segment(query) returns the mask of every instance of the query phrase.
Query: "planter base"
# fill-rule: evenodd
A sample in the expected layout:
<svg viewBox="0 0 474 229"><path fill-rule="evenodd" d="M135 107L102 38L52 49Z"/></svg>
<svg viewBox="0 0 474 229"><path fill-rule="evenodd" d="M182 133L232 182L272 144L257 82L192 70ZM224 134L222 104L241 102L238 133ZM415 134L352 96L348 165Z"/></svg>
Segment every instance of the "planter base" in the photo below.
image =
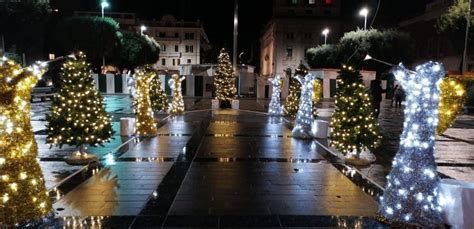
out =
<svg viewBox="0 0 474 229"><path fill-rule="evenodd" d="M82 153L78 151L77 151L72 154L72 155L65 158L65 162L70 165L87 165L94 162L98 162L98 160L97 156L92 154Z"/></svg>
<svg viewBox="0 0 474 229"><path fill-rule="evenodd" d="M359 156L359 157L354 153L350 153L345 156L344 160L346 164L357 166L367 166L375 162L377 160L376 159L375 155L368 151L363 151Z"/></svg>

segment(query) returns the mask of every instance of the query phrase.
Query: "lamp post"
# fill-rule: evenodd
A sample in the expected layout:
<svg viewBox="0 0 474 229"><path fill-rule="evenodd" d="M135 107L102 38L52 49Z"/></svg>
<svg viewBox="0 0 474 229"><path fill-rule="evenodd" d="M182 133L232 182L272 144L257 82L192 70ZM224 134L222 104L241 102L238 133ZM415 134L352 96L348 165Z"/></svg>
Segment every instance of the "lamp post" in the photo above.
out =
<svg viewBox="0 0 474 229"><path fill-rule="evenodd" d="M461 75L465 75L464 74L466 70L467 50L469 38L470 23L471 11L471 4L472 0L469 0L468 3L468 10L466 13L466 27L464 45L463 54L462 58Z"/></svg>
<svg viewBox="0 0 474 229"><path fill-rule="evenodd" d="M140 28L140 32L142 36L144 35L144 31L148 30L147 29L146 26L142 25Z"/></svg>
<svg viewBox="0 0 474 229"><path fill-rule="evenodd" d="M322 31L322 35L324 36L324 43L326 46L327 42L327 38L330 31L328 28L326 28Z"/></svg>
<svg viewBox="0 0 474 229"><path fill-rule="evenodd" d="M237 74L238 69L237 62L237 58L238 38L238 0L235 0L234 17L233 22L234 22L233 41L233 68L234 74ZM238 91L238 94L240 94L240 91Z"/></svg>
<svg viewBox="0 0 474 229"><path fill-rule="evenodd" d="M109 7L110 6L108 2L105 0L103 0L101 3L101 14L103 19L104 17L104 9Z"/></svg>
<svg viewBox="0 0 474 229"><path fill-rule="evenodd" d="M364 30L368 29L367 28L367 18L369 10L368 9L364 7L364 8L361 9L359 13L360 16L364 16Z"/></svg>

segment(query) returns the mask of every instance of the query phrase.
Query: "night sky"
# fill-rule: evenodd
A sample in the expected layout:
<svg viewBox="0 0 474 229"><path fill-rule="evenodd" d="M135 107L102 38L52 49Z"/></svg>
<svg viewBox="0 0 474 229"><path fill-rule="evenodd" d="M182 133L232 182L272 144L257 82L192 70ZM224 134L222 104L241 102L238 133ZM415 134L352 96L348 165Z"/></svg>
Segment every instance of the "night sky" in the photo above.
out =
<svg viewBox="0 0 474 229"><path fill-rule="evenodd" d="M224 47L231 48L232 44L233 24L233 11L234 5L233 0L171 0L164 1L150 0L108 0L112 7L106 11L123 12L135 12L140 19L160 19L163 14L173 14L177 19L192 20L201 20L204 24L205 30L211 42L214 47ZM248 60L252 57L250 54L252 49L258 52L259 39L262 29L272 16L272 0L239 0L239 52L245 51L244 58ZM374 25L376 28L385 27L394 27L399 21L416 15L422 12L426 3L431 0L381 0L380 9ZM354 27L362 23L361 18L357 16L358 10L363 6L368 6L373 13L378 5L378 0L342 0L342 12L341 19L354 24ZM76 10L81 10L100 11L99 4L100 0L51 0L52 5L67 13ZM254 53L254 58L250 62L258 62L258 53Z"/></svg>

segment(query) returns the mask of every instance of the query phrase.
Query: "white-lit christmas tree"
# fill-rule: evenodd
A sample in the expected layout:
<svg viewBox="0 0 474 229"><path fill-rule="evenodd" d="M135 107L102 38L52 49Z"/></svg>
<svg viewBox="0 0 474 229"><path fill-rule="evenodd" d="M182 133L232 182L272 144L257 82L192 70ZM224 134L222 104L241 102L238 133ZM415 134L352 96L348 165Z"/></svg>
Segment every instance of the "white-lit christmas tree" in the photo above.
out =
<svg viewBox="0 0 474 229"><path fill-rule="evenodd" d="M280 75L276 75L275 77L268 79L271 82L272 86L272 97L269 105L269 109L268 112L270 115L279 116L283 115L283 108L281 104L281 93L283 84L283 80L281 76Z"/></svg>
<svg viewBox="0 0 474 229"><path fill-rule="evenodd" d="M230 104L231 100L235 98L237 90L235 86L236 81L232 66L229 55L224 48L222 49L218 58L218 64L215 75L214 80L214 84L216 95L216 99L222 103L224 102Z"/></svg>
<svg viewBox="0 0 474 229"><path fill-rule="evenodd" d="M136 70L136 94L134 103L135 105L135 112L136 116L135 127L135 134L139 136L155 136L157 133L157 127L154 118L154 113L151 105L150 94L150 87L152 80L156 77L156 72L149 66L145 66Z"/></svg>
<svg viewBox="0 0 474 229"><path fill-rule="evenodd" d="M103 98L96 89L90 66L86 61L86 57L83 53L79 52L76 59L68 58L62 66L60 75L61 83L60 89L53 99L50 113L46 115L46 120L48 121L47 130L48 135L46 140L49 144L61 147L65 144L79 147L79 153L85 153L85 145L96 146L108 142L112 136L113 132L111 121L111 117L107 114L104 107Z"/></svg>
<svg viewBox="0 0 474 229"><path fill-rule="evenodd" d="M38 67L33 67L23 68L18 64L4 57L0 57L0 225L6 228L15 227L15 223L20 225L32 220L38 220L42 217L48 214L53 210L51 204L46 188L42 172L37 159L38 153L38 149L31 124L30 116L31 106L30 100L32 89L37 82L39 77L44 74L44 70Z"/></svg>
<svg viewBox="0 0 474 229"><path fill-rule="evenodd" d="M186 78L178 76L180 75L174 74L171 79L168 80L169 85L172 90L172 101L169 106L169 113L175 115L183 113L185 109L182 93L181 87L182 81Z"/></svg>
<svg viewBox="0 0 474 229"><path fill-rule="evenodd" d="M298 75L294 77L301 85L301 93L299 107L295 122L295 125L292 131L292 135L293 137L306 139L313 138L312 129L312 125L314 120L313 113L313 103L312 101L313 97L313 93L314 81L316 78L316 76L312 74L308 74L305 76Z"/></svg>
<svg viewBox="0 0 474 229"><path fill-rule="evenodd" d="M380 205L380 213L390 221L403 222L420 225L424 227L434 227L442 223L441 214L442 209L439 203L439 179L434 154L436 128L438 124L439 102L440 95L439 84L445 73L443 65L435 62L429 62L417 67L415 72L409 70L400 64L393 72L395 76L407 93L405 110L404 129L400 139L400 148L392 164L392 170L387 177L387 184Z"/></svg>

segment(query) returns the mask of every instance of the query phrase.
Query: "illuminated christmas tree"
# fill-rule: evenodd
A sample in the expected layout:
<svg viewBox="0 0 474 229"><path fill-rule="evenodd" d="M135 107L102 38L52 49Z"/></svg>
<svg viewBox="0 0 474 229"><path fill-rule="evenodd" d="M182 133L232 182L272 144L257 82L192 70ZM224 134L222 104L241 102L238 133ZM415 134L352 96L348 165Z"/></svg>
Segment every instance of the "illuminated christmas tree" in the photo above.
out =
<svg viewBox="0 0 474 229"><path fill-rule="evenodd" d="M292 136L298 138L309 139L313 137L312 130L312 125L314 120L313 113L313 105L312 101L313 97L313 91L314 81L316 78L316 76L312 74L308 74L305 76L298 75L294 77L302 86L302 88L299 107L295 122L295 125L292 131Z"/></svg>
<svg viewBox="0 0 474 229"><path fill-rule="evenodd" d="M151 83L150 90L150 97L152 109L155 111L162 111L166 112L168 109L168 99L166 94L162 88L161 86L162 84L160 79L159 76L155 76L152 81Z"/></svg>
<svg viewBox="0 0 474 229"><path fill-rule="evenodd" d="M415 72L406 69L403 65L399 65L394 71L395 78L407 92L404 123L404 129L400 138L400 148L392 162L392 170L387 177L387 184L380 205L380 212L387 220L420 225L424 227L435 227L442 223L441 213L442 209L439 203L439 179L434 154L436 128L438 124L439 100L440 96L439 85L445 73L443 65L435 62L429 62L417 67Z"/></svg>
<svg viewBox="0 0 474 229"><path fill-rule="evenodd" d="M218 58L218 65L216 70L216 74L214 78L214 85L216 92L216 99L221 102L230 103L235 98L237 91L235 85L236 81L232 66L229 55L224 48L222 49Z"/></svg>
<svg viewBox="0 0 474 229"><path fill-rule="evenodd" d="M299 107L301 92L301 86L299 82L295 78L291 77L290 76L289 83L289 93L287 97L283 108L284 110L284 115L287 116L291 117L295 117L298 111ZM296 77L298 75L303 76L307 75L308 71L306 67L304 65L300 65L296 70L295 73Z"/></svg>
<svg viewBox="0 0 474 229"><path fill-rule="evenodd" d="M321 99L322 88L322 84L320 80L317 79L312 82L314 82L313 85L312 104L312 111L314 118L316 118L318 114L317 109L317 104Z"/></svg>
<svg viewBox="0 0 474 229"><path fill-rule="evenodd" d="M60 79L60 88L52 103L50 113L46 115L46 120L48 121L47 130L48 135L46 141L47 143L61 147L65 144L79 147L79 152L85 155L85 145L94 146L101 145L109 141L113 134L111 122L111 118L106 112L104 108L103 98L95 88L95 83L90 69L90 65L86 62L86 57L83 53L79 53L76 59L67 59L61 68Z"/></svg>
<svg viewBox="0 0 474 229"><path fill-rule="evenodd" d="M38 149L31 124L30 115L31 108L30 99L32 89L37 82L39 77L45 72L37 66L24 69L16 63L3 57L0 60L0 191L0 225L7 226L12 226L16 224L24 224L31 220L38 220L42 217L52 212L52 208L41 169L37 161Z"/></svg>
<svg viewBox="0 0 474 229"><path fill-rule="evenodd" d="M181 87L182 81L186 78L178 76L180 75L174 74L170 80L168 82L172 91L173 98L169 108L169 113L175 115L183 113L185 109L184 102L182 94Z"/></svg>
<svg viewBox="0 0 474 229"><path fill-rule="evenodd" d="M135 112L136 116L135 127L135 134L139 136L153 136L157 135L157 127L154 118L154 114L153 110L151 106L150 94L150 87L151 83L156 76L156 72L149 66L145 66L136 70L136 94L134 103L135 105Z"/></svg>
<svg viewBox="0 0 474 229"><path fill-rule="evenodd" d="M440 92L439 115L439 123L437 129L437 134L440 135L446 131L452 124L463 107L467 94L463 84L459 79L453 78L444 78L440 85Z"/></svg>
<svg viewBox="0 0 474 229"><path fill-rule="evenodd" d="M283 111L282 106L280 101L281 99L281 92L283 84L283 80L281 76L279 75L278 75L274 77L269 79L268 79L272 84L272 97L269 105L269 109L268 113L271 115L279 116L283 115Z"/></svg>
<svg viewBox="0 0 474 229"><path fill-rule="evenodd" d="M371 100L363 83L362 78L359 72L351 67L343 66L339 74L337 81L338 86L335 101L336 109L332 116L331 121L332 128L331 135L331 146L337 149L342 153L352 155L356 158L364 151L376 148L381 143L381 137L379 134L379 125L373 114L373 110L371 104Z"/></svg>

